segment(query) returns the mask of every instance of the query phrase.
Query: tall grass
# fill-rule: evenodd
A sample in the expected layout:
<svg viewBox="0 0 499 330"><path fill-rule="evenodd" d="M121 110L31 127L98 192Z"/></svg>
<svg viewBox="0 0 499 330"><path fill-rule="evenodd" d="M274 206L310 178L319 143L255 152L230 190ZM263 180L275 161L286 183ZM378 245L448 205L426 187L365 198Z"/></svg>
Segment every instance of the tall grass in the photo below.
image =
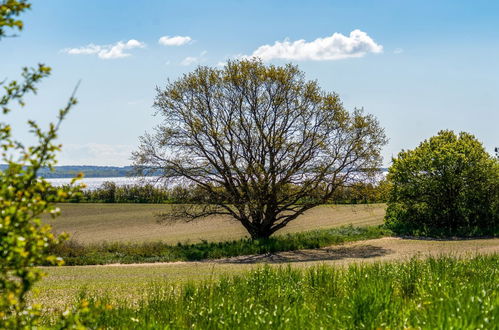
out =
<svg viewBox="0 0 499 330"><path fill-rule="evenodd" d="M181 261L191 261L248 255L317 248L352 241L377 238L389 235L391 232L379 226L365 227L344 226L330 229L324 229L278 236L260 240L244 239L222 242L204 242L192 244L183 244L171 245L161 242L139 243L123 243L119 242L84 245L74 241L65 242L53 248L51 252L65 260L66 265L83 265L117 263L135 263Z"/></svg>
<svg viewBox="0 0 499 330"><path fill-rule="evenodd" d="M347 268L336 268L324 265L306 269L264 267L241 275L203 282L182 284L160 283L151 286L144 299L134 306L126 301L116 302L107 301L110 310L96 310L96 298L83 298L85 304L91 303L86 313L80 314L80 320L91 328L154 329L179 328L204 329L367 329L383 328L396 329L499 329L499 255L487 256L477 256L470 259L456 259L448 257L432 258L423 260L413 259L405 263L354 265Z"/></svg>

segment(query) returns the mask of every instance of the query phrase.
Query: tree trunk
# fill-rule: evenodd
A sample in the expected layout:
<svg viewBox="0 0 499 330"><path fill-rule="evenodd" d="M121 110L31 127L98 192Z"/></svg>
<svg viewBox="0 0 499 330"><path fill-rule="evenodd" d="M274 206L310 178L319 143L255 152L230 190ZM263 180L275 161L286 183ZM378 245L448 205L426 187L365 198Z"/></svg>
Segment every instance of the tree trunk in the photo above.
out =
<svg viewBox="0 0 499 330"><path fill-rule="evenodd" d="M276 230L272 228L276 220L274 215L272 214L259 221L252 221L252 230L248 232L250 232L251 237L253 240L258 239L268 239Z"/></svg>
<svg viewBox="0 0 499 330"><path fill-rule="evenodd" d="M271 236L273 232L269 230L258 229L258 230L252 232L251 234L251 238L254 240L263 239L267 239Z"/></svg>
<svg viewBox="0 0 499 330"><path fill-rule="evenodd" d="M264 223L259 223L261 224L253 225L251 229L252 230L248 230L253 240L260 239L268 239L274 232L271 228L271 227Z"/></svg>

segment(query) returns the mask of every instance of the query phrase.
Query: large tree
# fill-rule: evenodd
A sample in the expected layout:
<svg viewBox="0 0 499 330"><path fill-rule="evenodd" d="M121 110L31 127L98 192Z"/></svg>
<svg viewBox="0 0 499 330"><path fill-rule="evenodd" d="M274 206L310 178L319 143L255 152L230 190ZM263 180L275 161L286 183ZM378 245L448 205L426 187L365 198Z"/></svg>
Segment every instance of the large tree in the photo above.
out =
<svg viewBox="0 0 499 330"><path fill-rule="evenodd" d="M163 119L153 134L145 134L141 139L140 147L133 155L136 167L142 172L161 172L161 178L168 182L191 182L205 192L209 203L192 206L176 206L170 213L163 215L164 219L190 219L217 214L229 215L240 222L253 238L266 238L295 219L305 211L327 201L338 187L356 183L377 171L381 163L380 149L386 142L385 133L374 116L364 114L362 110L346 111L337 94L323 91L315 81L307 81L297 66L290 65L282 66L264 65L259 59L230 61L222 68L201 67L173 82L169 81L163 89L158 88L154 106Z"/></svg>
<svg viewBox="0 0 499 330"><path fill-rule="evenodd" d="M414 150L400 151L389 170L388 179L392 186L389 194L386 221L387 225L397 233L406 234L447 236L445 235L459 235L468 236L490 234L496 235L499 228L499 161L487 153L481 142L469 133L463 132L456 134L452 131L445 130L424 141Z"/></svg>

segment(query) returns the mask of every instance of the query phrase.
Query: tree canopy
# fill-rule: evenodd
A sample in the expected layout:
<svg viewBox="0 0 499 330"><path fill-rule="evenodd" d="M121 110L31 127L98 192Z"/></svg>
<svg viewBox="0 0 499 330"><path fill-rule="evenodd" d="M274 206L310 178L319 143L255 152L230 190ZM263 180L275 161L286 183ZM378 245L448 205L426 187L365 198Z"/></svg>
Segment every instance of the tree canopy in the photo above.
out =
<svg viewBox="0 0 499 330"><path fill-rule="evenodd" d="M392 185L388 201L386 221L391 228L400 233L427 235L476 235L497 233L499 222L499 161L486 152L483 146L473 135L463 132L456 134L451 131L440 131L436 136L424 141L415 149L400 152L397 158L393 159L393 164L389 170L388 179Z"/></svg>
<svg viewBox="0 0 499 330"><path fill-rule="evenodd" d="M142 136L140 147L133 155L136 168L142 173L162 171L161 178L170 184L193 183L206 192L211 202L203 205L176 207L170 213L163 215L164 220L188 219L217 214L228 215L240 222L253 238L268 237L307 210L328 200L338 187L354 184L377 172L381 162L380 149L386 142L386 137L376 118L358 109L348 112L337 94L323 91L316 81L307 81L298 67L290 64L283 66L265 65L257 59L230 61L222 68L201 67L173 82L168 82L164 88L158 88L154 107L163 119L153 133Z"/></svg>

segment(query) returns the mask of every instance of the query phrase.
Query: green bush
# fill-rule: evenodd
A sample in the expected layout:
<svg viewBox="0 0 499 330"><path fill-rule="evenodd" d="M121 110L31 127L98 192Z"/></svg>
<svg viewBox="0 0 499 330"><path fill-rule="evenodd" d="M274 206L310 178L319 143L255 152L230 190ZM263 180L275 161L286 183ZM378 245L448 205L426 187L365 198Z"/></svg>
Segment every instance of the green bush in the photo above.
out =
<svg viewBox="0 0 499 330"><path fill-rule="evenodd" d="M388 206L385 220L388 227L400 234L442 236L456 235L460 236L497 235L499 220L499 162L486 152L483 146L473 135L466 133L455 134L451 131L442 131L435 136L421 143L415 150L401 151L389 170L388 179L392 185L388 200Z"/></svg>
<svg viewBox="0 0 499 330"><path fill-rule="evenodd" d="M42 263L54 265L62 264L62 259L50 253L50 248L60 243L65 237L52 234L50 226L41 222L41 215L48 214L54 217L60 213L55 203L64 201L76 191L71 186L65 190L54 187L39 177L40 168L51 168L56 163L55 156L60 147L54 143L60 125L70 110L76 103L76 99L71 97L64 108L59 111L56 123L50 123L48 129L44 130L32 120L28 121L28 129L34 136L36 143L30 146L15 138L8 120L0 121L0 162L4 164L0 172L0 329L26 329L36 327L41 307L31 304L28 298L30 291L44 273L33 266ZM22 68L22 79L9 82L5 80L0 81L1 92L0 99L0 112L5 119L15 107L23 107L27 96L31 93L36 93L38 83L50 74L51 69L40 63L36 68ZM30 8L31 4L23 0L0 1L0 39L13 29L17 32L23 28L23 22L16 17Z"/></svg>

